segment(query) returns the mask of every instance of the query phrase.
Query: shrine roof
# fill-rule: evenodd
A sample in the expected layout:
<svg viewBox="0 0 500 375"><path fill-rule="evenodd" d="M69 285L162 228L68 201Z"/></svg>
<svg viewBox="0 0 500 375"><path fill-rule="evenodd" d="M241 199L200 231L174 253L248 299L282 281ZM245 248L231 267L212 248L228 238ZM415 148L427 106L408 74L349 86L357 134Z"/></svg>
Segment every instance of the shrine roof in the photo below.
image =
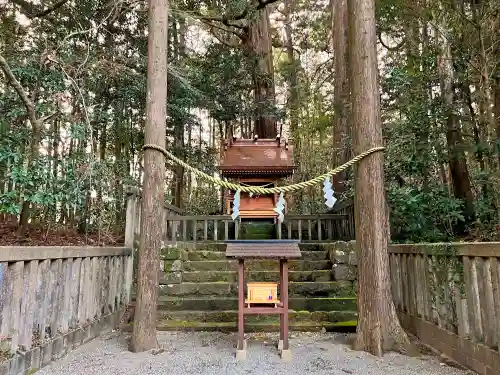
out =
<svg viewBox="0 0 500 375"><path fill-rule="evenodd" d="M222 146L221 151L221 158L219 168L223 175L236 175L247 174L251 175L262 174L281 175L285 176L293 174L295 167L293 159L293 148L281 140L271 139L254 140L250 139L236 139Z"/></svg>
<svg viewBox="0 0 500 375"><path fill-rule="evenodd" d="M298 245L299 241L281 240L236 240L232 241L227 241L226 257L239 258L269 258L280 259L301 258L301 253Z"/></svg>

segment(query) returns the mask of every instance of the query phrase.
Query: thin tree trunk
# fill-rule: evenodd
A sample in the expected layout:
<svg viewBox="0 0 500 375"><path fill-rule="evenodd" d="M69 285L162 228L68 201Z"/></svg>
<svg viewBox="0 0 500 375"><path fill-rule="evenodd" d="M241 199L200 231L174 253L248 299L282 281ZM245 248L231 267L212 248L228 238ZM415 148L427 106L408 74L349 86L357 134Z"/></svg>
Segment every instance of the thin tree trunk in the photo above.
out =
<svg viewBox="0 0 500 375"><path fill-rule="evenodd" d="M498 165L497 166L500 172L500 77L497 77L495 81L494 90L494 103L495 125L496 138L495 147L495 153L496 151Z"/></svg>
<svg viewBox="0 0 500 375"><path fill-rule="evenodd" d="M156 334L156 319L159 277L159 253L162 231L162 225L164 194L165 165L164 156L156 150L146 149L144 153L144 178L142 204L140 248L139 255L139 269L137 283L137 294L131 348L132 352L142 352L155 348L158 344ZM155 144L165 148L166 133L165 129L167 98L167 64L168 16L168 0L149 0L148 66L145 137L145 143Z"/></svg>
<svg viewBox="0 0 500 375"><path fill-rule="evenodd" d="M347 49L348 37L347 33L348 23L347 0L332 0L332 22L334 65L334 118L333 141L333 165L336 166L346 163L350 155L350 150L348 146L349 134L349 128L348 121L350 109L349 103L349 99L348 62L348 56ZM334 190L339 193L343 192L345 188L346 172L344 171L332 177L333 186Z"/></svg>
<svg viewBox="0 0 500 375"><path fill-rule="evenodd" d="M269 113L274 108L275 102L275 91L272 47L270 29L269 11L268 7L258 11L257 20L249 25L247 38L243 42L246 49L252 59L254 59L255 65L252 72L253 86L256 110L255 117L255 133L261 138L274 138L277 134L277 126L276 117Z"/></svg>
<svg viewBox="0 0 500 375"><path fill-rule="evenodd" d="M383 154L379 152L367 157L357 165L355 176L355 212L356 244L358 252L358 316L357 337L354 345L355 349L367 351L380 357L384 351L392 349L407 350L409 346L409 339L399 323L391 293L388 251L388 215L385 196ZM349 52L354 145L355 154L360 153L370 148L383 145L380 111L380 103L378 78L375 21L375 0L352 0L348 2L349 22Z"/></svg>
<svg viewBox="0 0 500 375"><path fill-rule="evenodd" d="M448 147L449 164L452 184L455 198L460 199L464 204L464 211L465 222L459 222L455 229L458 233L463 234L466 230L466 225L472 222L474 218L474 206L473 197L468 168L462 145L463 141L461 131L455 111L454 106L455 101L453 88L454 70L450 45L446 25L442 25L440 30L438 30L438 35L445 35L441 39L441 46L442 50L438 63L438 69L441 81L441 91L445 107L446 117L446 136Z"/></svg>
<svg viewBox="0 0 500 375"><path fill-rule="evenodd" d="M297 62L295 58L293 44L293 38L291 20L291 16L294 10L294 0L285 0L285 27L287 60L290 68L288 74L289 97L290 119L290 132L293 138L295 139L298 126L298 121L299 99L298 95Z"/></svg>

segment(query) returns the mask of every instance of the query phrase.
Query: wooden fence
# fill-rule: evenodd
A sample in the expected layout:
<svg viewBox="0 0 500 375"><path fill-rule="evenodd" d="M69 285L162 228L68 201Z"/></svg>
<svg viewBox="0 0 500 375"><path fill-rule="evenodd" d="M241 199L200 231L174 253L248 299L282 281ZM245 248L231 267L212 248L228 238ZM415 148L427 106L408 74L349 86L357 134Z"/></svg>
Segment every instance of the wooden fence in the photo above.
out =
<svg viewBox="0 0 500 375"><path fill-rule="evenodd" d="M403 324L406 328L427 344L467 367L481 374L493 375L500 372L500 243L453 243L444 244L391 245L389 249L393 298Z"/></svg>
<svg viewBox="0 0 500 375"><path fill-rule="evenodd" d="M14 247L0 246L0 373L11 375L30 373L65 355L68 351L97 336L106 328L115 326L121 314L130 301L131 284L133 265L131 247L110 248L98 247Z"/></svg>
<svg viewBox="0 0 500 375"><path fill-rule="evenodd" d="M292 239L306 241L351 240L355 238L353 206L351 202L339 205L327 214L305 215L286 215L283 223L276 225L276 235L278 239ZM218 215L194 216L184 215L182 210L170 205L165 205L163 212L163 241L167 243L180 241L185 242L218 241L238 239L239 231L239 222L233 220L230 215ZM139 193L136 189L130 191L127 203L127 218L126 233L132 233L136 239L140 233L140 204ZM337 211L341 213L332 213Z"/></svg>

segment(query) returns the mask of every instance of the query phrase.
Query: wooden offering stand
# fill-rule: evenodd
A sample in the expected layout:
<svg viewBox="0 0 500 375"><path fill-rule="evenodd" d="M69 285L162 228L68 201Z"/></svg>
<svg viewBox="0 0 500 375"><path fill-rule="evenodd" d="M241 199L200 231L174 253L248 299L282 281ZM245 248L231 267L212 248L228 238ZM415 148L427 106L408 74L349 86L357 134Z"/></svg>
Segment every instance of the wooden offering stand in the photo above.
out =
<svg viewBox="0 0 500 375"><path fill-rule="evenodd" d="M289 324L288 281L288 259L300 258L301 254L298 245L299 241L289 240L236 240L227 242L226 256L238 260L238 341L236 355L237 360L246 360L246 344L244 332L244 316L250 314L280 314L280 337L278 346L282 359L291 360L291 355L288 338ZM245 300L245 259L274 259L280 262L279 301L277 297L277 283L249 283L247 293L249 299Z"/></svg>

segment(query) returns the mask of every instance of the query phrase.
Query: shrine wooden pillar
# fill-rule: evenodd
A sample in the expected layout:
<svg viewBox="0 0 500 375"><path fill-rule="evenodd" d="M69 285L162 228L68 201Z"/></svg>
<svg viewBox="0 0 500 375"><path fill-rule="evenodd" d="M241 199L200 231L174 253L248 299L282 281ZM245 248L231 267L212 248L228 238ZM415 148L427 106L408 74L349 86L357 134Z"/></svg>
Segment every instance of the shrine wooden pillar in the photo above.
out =
<svg viewBox="0 0 500 375"><path fill-rule="evenodd" d="M227 242L226 256L238 260L238 340L236 354L238 360L245 360L247 347L245 339L244 324L244 316L250 314L263 314L261 315L275 314L280 316L280 333L278 345L282 359L287 360L291 360L291 353L288 340L289 324L288 281L288 259L300 258L301 254L298 245L299 241L287 240L236 240ZM279 262L280 268L279 293L279 300L273 297L274 293L272 292L262 295L258 290L254 290L254 298L245 300L245 259L274 259ZM272 283L252 283L265 289L266 285L272 288ZM267 294L271 294L268 299Z"/></svg>

